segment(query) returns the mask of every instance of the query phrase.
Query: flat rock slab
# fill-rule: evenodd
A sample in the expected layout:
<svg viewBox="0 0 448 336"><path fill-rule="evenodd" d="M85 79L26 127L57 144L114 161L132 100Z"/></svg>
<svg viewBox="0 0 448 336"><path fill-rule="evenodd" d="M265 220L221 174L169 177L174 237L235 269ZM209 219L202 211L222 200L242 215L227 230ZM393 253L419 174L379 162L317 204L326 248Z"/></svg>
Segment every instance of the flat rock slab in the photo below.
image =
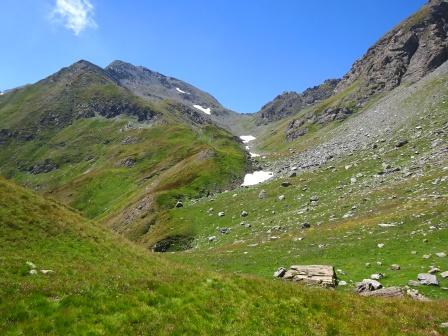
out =
<svg viewBox="0 0 448 336"><path fill-rule="evenodd" d="M333 266L325 265L293 265L287 270L281 278L292 281L297 282L302 282L309 285L315 285L327 287L335 287L337 283L336 282L336 274Z"/></svg>
<svg viewBox="0 0 448 336"><path fill-rule="evenodd" d="M367 291L359 293L361 296L370 297L405 297L405 292L402 288L398 287L390 287L386 288L382 288L377 290L371 291Z"/></svg>

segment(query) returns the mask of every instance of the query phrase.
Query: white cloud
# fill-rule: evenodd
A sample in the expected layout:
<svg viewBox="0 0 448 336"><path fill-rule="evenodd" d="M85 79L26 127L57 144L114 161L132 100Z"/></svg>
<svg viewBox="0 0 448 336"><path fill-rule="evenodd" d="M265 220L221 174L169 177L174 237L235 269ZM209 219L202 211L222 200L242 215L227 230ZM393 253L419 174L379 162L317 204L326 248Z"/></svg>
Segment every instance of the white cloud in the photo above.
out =
<svg viewBox="0 0 448 336"><path fill-rule="evenodd" d="M61 22L68 29L72 30L75 35L79 35L82 31L89 27L93 28L98 27L94 19L94 7L89 0L56 0L55 8L53 10L52 14L52 18L58 22Z"/></svg>

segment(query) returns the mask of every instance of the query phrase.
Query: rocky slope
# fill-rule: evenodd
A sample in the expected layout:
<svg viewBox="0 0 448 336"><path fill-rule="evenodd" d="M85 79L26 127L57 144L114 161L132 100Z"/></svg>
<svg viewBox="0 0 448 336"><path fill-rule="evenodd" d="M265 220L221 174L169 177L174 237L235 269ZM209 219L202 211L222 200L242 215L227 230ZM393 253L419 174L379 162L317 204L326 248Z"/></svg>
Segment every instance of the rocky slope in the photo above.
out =
<svg viewBox="0 0 448 336"><path fill-rule="evenodd" d="M374 99L378 99L400 85L408 85L416 82L443 64L448 58L448 3L442 0L430 0L422 9L406 20L398 25L383 37L359 60L355 62L352 68L335 87L334 94L328 99L305 111L297 110L295 118L290 120L285 130L285 137L288 142L302 137L309 132L310 128L318 128L336 121L342 121L361 110Z"/></svg>
<svg viewBox="0 0 448 336"><path fill-rule="evenodd" d="M289 116L297 113L305 108L328 98L333 94L337 84L340 82L336 79L332 79L330 80L326 80L323 84L307 89L303 93L291 92L286 92L278 96L272 101L263 106L261 110L256 115L258 124L266 124Z"/></svg>
<svg viewBox="0 0 448 336"><path fill-rule="evenodd" d="M152 101L165 100L174 101L180 103L183 109L192 109L206 114L208 118L220 126L236 133L243 132L239 124L248 119L247 117L225 108L220 104L216 98L192 85L178 79L160 74L141 66L137 66L121 61L114 61L104 69L113 78L136 95L146 100Z"/></svg>

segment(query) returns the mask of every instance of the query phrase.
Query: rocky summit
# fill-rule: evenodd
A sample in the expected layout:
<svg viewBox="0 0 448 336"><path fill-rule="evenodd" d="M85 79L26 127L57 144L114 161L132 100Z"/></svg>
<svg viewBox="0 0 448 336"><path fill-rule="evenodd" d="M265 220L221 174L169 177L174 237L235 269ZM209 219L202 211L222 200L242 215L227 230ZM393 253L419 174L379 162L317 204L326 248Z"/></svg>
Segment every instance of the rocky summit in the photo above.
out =
<svg viewBox="0 0 448 336"><path fill-rule="evenodd" d="M388 32L363 54L342 78L326 80L301 92L284 91L253 114L237 113L197 86L149 68L117 60L103 67L81 59L36 82L0 92L0 335L446 335L448 316L448 1L432 0ZM218 53L203 46L211 32L233 34L231 43L244 44L242 39L258 17L269 3L252 8L251 16L235 11L223 30L213 14L226 15L213 4L201 4L200 13L194 1L186 6L179 3L162 12L163 4L151 4L151 21L142 3L131 11L146 17L158 34L126 34L130 50L139 39L138 50L150 44L155 56L146 60L157 68L158 52L168 47L177 52L163 55L178 73L192 76L196 57L206 60L197 83L233 70L229 63L240 55L237 48L225 54L221 68L212 71ZM100 40L105 21L95 22L95 6L89 1L57 1L50 22L69 30L81 45ZM284 28L297 23L282 11L280 21L272 11L262 29ZM120 20L127 15L127 5L119 5L120 19L114 38L138 24ZM236 84L249 79L239 72L224 91L235 93ZM248 55L245 65L249 73L259 64ZM221 79L210 86L219 91L230 83ZM9 53L11 36L5 35L5 53ZM312 78L331 78L335 71ZM234 11L247 7L229 3ZM8 14L15 1L3 6ZM200 24L194 35L189 28ZM189 47L193 35L198 44ZM212 43L228 47L224 40ZM275 51L268 57L284 57ZM261 93L267 84L257 83ZM163 25L153 23L160 15ZM328 48L328 41L316 41ZM187 15L188 25L180 24Z"/></svg>

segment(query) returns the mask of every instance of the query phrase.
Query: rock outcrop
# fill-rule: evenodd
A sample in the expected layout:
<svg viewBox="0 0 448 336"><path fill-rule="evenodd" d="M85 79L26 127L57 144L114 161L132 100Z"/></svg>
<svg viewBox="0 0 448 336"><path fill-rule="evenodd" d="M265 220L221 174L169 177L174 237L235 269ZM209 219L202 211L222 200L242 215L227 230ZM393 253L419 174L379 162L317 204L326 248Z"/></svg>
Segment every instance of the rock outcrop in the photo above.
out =
<svg viewBox="0 0 448 336"><path fill-rule="evenodd" d="M277 97L272 101L263 106L261 110L257 114L257 124L266 124L286 117L292 115L309 106L326 99L332 95L339 81L338 79L328 79L323 84L306 89L303 93L291 92L285 92Z"/></svg>
<svg viewBox="0 0 448 336"><path fill-rule="evenodd" d="M336 287L337 283L337 279L335 271L333 266L323 265L293 265L287 270L280 268L276 273L275 271L274 276L282 279L296 282L300 282L309 285L314 285L326 287Z"/></svg>
<svg viewBox="0 0 448 336"><path fill-rule="evenodd" d="M351 70L343 78L336 88L336 92L341 92L352 86L357 88L346 101L355 100L358 105L364 104L369 98L378 93L390 91L402 83L414 83L444 63L448 58L448 3L443 0L430 0L422 9L389 32L372 47L367 52L361 59L355 62Z"/></svg>

